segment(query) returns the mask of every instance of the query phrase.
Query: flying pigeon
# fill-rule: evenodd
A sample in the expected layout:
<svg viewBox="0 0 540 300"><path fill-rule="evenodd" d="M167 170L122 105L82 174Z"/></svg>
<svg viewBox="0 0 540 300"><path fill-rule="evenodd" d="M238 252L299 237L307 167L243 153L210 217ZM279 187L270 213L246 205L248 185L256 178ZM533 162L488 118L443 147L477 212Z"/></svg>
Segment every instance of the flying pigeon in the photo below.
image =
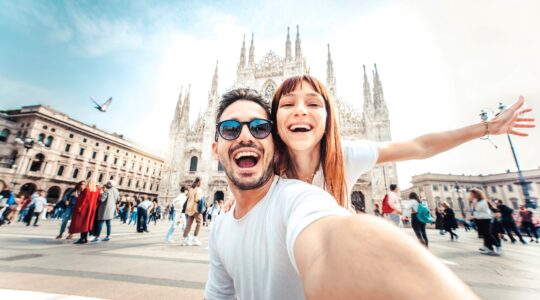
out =
<svg viewBox="0 0 540 300"><path fill-rule="evenodd" d="M90 98L95 105L96 105L95 108L102 112L106 112L106 111L111 104L112 102L112 97L109 98L105 103L101 105L95 101L95 100L90 97Z"/></svg>

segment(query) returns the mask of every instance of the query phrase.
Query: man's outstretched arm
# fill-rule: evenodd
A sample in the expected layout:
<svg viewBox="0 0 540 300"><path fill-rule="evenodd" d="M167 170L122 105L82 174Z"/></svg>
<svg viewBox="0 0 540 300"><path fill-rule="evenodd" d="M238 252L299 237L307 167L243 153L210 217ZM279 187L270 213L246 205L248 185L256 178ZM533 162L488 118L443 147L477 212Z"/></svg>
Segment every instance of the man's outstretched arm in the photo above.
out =
<svg viewBox="0 0 540 300"><path fill-rule="evenodd" d="M392 142L378 143L378 150L379 154L377 163L381 163L417 159L424 159L446 151L474 139L483 137L488 131L490 135L509 134L520 136L527 136L527 134L519 131L519 128L531 128L535 127L533 118L524 118L522 115L533 110L530 108L522 109L525 99L521 96L518 101L496 118L487 122L487 128L485 123L480 123L453 130L432 133L420 136L412 140L401 142Z"/></svg>
<svg viewBox="0 0 540 300"><path fill-rule="evenodd" d="M307 299L454 299L479 299L476 295L442 263L418 243L382 219L367 215L345 217L339 216L325 217L313 223L304 229L295 242L295 258Z"/></svg>

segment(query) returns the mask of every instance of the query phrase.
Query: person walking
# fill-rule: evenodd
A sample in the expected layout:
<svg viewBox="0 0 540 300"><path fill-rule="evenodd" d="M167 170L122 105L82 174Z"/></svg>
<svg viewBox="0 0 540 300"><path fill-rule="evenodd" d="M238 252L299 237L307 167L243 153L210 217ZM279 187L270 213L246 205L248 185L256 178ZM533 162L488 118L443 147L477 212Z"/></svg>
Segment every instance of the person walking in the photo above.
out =
<svg viewBox="0 0 540 300"><path fill-rule="evenodd" d="M33 217L35 217L34 221L33 226L39 226L38 223L39 218L41 214L47 207L47 201L45 197L45 191L43 190L38 190L38 196L33 198L31 203L30 204L30 209L32 212L27 218L26 226L29 226Z"/></svg>
<svg viewBox="0 0 540 300"><path fill-rule="evenodd" d="M199 210L199 203L202 199L204 193L203 192L201 179L198 176L193 183L188 193L186 212L188 216L187 223L184 232L183 237L184 239L181 245L184 246L188 246L192 245L199 246L202 244L198 239L198 237L202 223L202 210ZM189 235L192 225L195 220L196 225L193 238L190 239Z"/></svg>
<svg viewBox="0 0 540 300"><path fill-rule="evenodd" d="M132 202L129 202L130 219L129 218L128 227L133 222L136 227L137 225L137 205L139 204L137 200L134 205Z"/></svg>
<svg viewBox="0 0 540 300"><path fill-rule="evenodd" d="M399 199L399 189L396 184L392 184L389 186L390 190L387 194L383 200L383 211L389 220L397 226L400 227L401 221L401 217L402 213L401 206Z"/></svg>
<svg viewBox="0 0 540 300"><path fill-rule="evenodd" d="M170 222L171 222L170 227L167 233L166 238L166 243L173 243L172 236L175 230L179 225L185 222L182 212L181 214L180 212L184 204L187 200L188 191L186 187L182 186L180 190L180 195L175 198L170 206L173 213L171 213L172 218Z"/></svg>
<svg viewBox="0 0 540 300"><path fill-rule="evenodd" d="M457 221L455 217L455 214L453 210L446 201L442 201L442 206L444 210L443 212L444 228L446 232L450 233L451 241L453 241L455 237L456 241L459 237L453 230L457 229L458 228Z"/></svg>
<svg viewBox="0 0 540 300"><path fill-rule="evenodd" d="M74 243L76 244L84 244L88 242L88 232L92 230L99 199L100 191L96 184L95 179L92 178L87 181L86 187L80 194L77 199L73 210L72 219L69 229L69 234L80 233L80 239Z"/></svg>
<svg viewBox="0 0 540 300"><path fill-rule="evenodd" d="M444 215L441 208L440 207L436 207L435 212L436 219L435 222L435 226L439 231L440 235L444 235L445 234L444 227L445 229L444 220Z"/></svg>
<svg viewBox="0 0 540 300"><path fill-rule="evenodd" d="M540 242L539 241L537 230L533 222L533 213L532 209L528 209L523 205L521 205L520 208L519 214L521 218L521 227L525 230L527 234L530 238L530 242L533 242L536 238L536 243Z"/></svg>
<svg viewBox="0 0 540 300"><path fill-rule="evenodd" d="M492 234L492 213L489 207L488 201L484 193L478 189L474 188L469 191L468 197L474 207L474 211L473 215L478 231L479 235L483 237L483 246L479 249L480 253L486 255L499 256L499 254L494 246L496 246L496 242Z"/></svg>
<svg viewBox="0 0 540 300"><path fill-rule="evenodd" d="M517 236L522 244L527 244L517 227L513 217L513 209L504 204L502 200L497 200L497 207L501 215L501 224L502 224L512 243L515 243L516 241L512 234L513 232Z"/></svg>
<svg viewBox="0 0 540 300"><path fill-rule="evenodd" d="M115 182L113 180L109 180L104 188L106 188L101 195L100 200L100 204L98 208L97 217L98 221L98 225L96 234L92 242L99 242L102 229L104 223L106 224L107 230L107 234L103 241L109 241L111 233L111 221L114 217L116 209L116 204L119 199L119 193L115 186Z"/></svg>
<svg viewBox="0 0 540 300"><path fill-rule="evenodd" d="M414 231L417 238L421 243L427 247L429 242L427 237L426 228L426 223L430 222L429 220L431 219L431 223L433 222L430 215L429 216L429 211L425 204L420 200L418 195L414 192L409 194L411 214L411 225Z"/></svg>
<svg viewBox="0 0 540 300"><path fill-rule="evenodd" d="M147 228L148 220L148 215L153 205L151 200L146 199L141 202L137 207L137 232L141 233L145 232L149 232Z"/></svg>
<svg viewBox="0 0 540 300"><path fill-rule="evenodd" d="M79 181L73 190L67 194L64 198L65 209L62 216L62 220L59 234L55 239L61 239L67 225L67 222L72 218L73 212L77 199L82 192L86 186L86 181ZM69 239L73 238L71 232L65 239Z"/></svg>

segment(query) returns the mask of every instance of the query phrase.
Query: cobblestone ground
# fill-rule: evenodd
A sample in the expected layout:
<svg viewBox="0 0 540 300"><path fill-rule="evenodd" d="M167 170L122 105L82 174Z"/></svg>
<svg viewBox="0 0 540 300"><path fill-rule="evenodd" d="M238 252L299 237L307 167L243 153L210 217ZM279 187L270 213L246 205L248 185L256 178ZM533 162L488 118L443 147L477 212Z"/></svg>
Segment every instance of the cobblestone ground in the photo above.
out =
<svg viewBox="0 0 540 300"><path fill-rule="evenodd" d="M60 221L56 220L46 220L38 227L27 227L20 223L0 227L0 299L88 299L83 297L114 299L202 299L208 268L208 228L203 228L201 235L202 246L180 247L180 232L175 232L175 244L165 244L164 239L168 226L166 222L150 225L148 234L138 234L133 227L113 221L112 241L83 245L74 245L72 240L55 240ZM431 251L453 270L484 299L540 299L540 244L521 245L505 243L503 257L488 257L480 255L477 250L481 243L472 232L460 232L460 241L450 242L447 236L440 236L438 231L428 231ZM404 229L408 234L413 235L411 229Z"/></svg>

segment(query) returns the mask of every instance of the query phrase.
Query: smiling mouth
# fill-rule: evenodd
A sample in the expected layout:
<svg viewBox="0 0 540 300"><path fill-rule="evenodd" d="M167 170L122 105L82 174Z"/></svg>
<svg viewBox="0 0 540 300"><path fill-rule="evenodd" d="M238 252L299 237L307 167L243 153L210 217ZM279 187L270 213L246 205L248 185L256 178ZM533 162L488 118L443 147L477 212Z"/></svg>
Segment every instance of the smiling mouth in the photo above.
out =
<svg viewBox="0 0 540 300"><path fill-rule="evenodd" d="M313 129L311 125L307 124L294 124L288 127L289 130L296 133L307 132L311 131Z"/></svg>
<svg viewBox="0 0 540 300"><path fill-rule="evenodd" d="M234 156L234 160L237 166L242 169L247 169L252 168L257 165L258 162L260 157L258 156L260 155L255 152L251 151L243 151L239 152Z"/></svg>

